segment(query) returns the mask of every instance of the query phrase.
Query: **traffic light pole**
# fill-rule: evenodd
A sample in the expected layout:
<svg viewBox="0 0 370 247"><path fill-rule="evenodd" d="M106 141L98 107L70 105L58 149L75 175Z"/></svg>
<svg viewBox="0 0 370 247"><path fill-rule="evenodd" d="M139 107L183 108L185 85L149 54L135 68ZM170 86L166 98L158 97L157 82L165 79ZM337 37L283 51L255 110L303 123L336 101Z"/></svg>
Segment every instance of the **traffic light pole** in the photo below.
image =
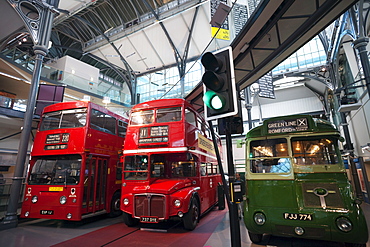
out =
<svg viewBox="0 0 370 247"><path fill-rule="evenodd" d="M230 229L231 243L231 247L241 247L240 227L239 223L238 212L238 205L234 202L231 201L230 195L230 191L226 183L224 173L220 156L218 148L218 144L215 137L212 121L208 121L210 128L213 142L219 167L222 178L223 186L226 199L229 210ZM229 183L235 181L235 175L233 163L232 148L231 134L230 129L226 127L226 138L228 166L229 178L232 178L232 180L229 179ZM232 118L226 118L227 122L228 127L230 122Z"/></svg>
<svg viewBox="0 0 370 247"><path fill-rule="evenodd" d="M232 247L241 247L240 227L238 215L238 206L236 202L230 201L229 204L230 205L229 210L230 225L231 241ZM228 167L229 180L229 184L233 183L235 180L235 172L233 158L231 133L232 117L227 117L226 120L225 130L226 140L227 159Z"/></svg>

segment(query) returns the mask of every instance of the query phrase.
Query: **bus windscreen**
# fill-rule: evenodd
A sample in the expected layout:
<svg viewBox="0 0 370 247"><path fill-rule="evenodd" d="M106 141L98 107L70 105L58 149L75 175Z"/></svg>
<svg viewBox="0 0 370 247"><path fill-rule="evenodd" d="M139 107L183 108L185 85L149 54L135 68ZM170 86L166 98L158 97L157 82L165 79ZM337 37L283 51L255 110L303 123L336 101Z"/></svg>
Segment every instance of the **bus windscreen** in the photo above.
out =
<svg viewBox="0 0 370 247"><path fill-rule="evenodd" d="M40 184L57 185L66 184L71 185L75 185L79 183L80 172L81 164L81 157L78 155L72 155L68 156L57 156L43 157L37 160L35 164L32 168L28 183L42 185Z"/></svg>

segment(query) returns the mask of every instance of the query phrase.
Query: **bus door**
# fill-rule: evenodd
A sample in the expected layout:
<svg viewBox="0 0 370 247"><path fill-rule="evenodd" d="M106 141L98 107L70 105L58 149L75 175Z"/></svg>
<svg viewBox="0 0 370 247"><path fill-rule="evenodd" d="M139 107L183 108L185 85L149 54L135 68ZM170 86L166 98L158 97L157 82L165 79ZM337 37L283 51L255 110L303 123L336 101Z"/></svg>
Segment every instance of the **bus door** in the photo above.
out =
<svg viewBox="0 0 370 247"><path fill-rule="evenodd" d="M95 196L94 201L95 207L94 211L98 211L104 209L105 207L106 190L107 172L107 165L108 159L98 158L95 173L96 174L95 179L95 186L94 190L95 192Z"/></svg>
<svg viewBox="0 0 370 247"><path fill-rule="evenodd" d="M84 191L82 207L82 213L89 213L98 211L104 208L105 204L107 173L107 167L108 159L97 157L93 157L86 160L85 176L84 183Z"/></svg>

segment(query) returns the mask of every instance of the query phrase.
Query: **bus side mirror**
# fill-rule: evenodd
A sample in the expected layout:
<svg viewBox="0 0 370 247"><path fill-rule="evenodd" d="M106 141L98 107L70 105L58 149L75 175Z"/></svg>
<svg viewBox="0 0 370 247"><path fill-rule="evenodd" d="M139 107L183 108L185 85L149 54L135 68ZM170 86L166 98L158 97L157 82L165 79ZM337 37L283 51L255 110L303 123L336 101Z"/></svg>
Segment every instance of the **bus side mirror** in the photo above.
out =
<svg viewBox="0 0 370 247"><path fill-rule="evenodd" d="M237 148L242 148L245 143L245 141L240 139L238 139L236 145Z"/></svg>

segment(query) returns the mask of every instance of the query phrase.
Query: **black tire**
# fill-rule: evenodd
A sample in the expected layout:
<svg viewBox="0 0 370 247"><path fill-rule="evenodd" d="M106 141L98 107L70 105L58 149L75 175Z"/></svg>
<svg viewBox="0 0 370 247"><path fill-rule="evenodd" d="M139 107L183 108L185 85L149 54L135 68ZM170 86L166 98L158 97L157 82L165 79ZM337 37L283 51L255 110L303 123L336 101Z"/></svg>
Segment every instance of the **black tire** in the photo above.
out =
<svg viewBox="0 0 370 247"><path fill-rule="evenodd" d="M251 241L256 244L260 243L262 240L263 234L260 234L252 233L248 231L248 234Z"/></svg>
<svg viewBox="0 0 370 247"><path fill-rule="evenodd" d="M184 228L191 231L195 229L199 220L199 216L200 212L198 203L196 199L194 197L191 201L190 207L188 212L184 215L183 222Z"/></svg>
<svg viewBox="0 0 370 247"><path fill-rule="evenodd" d="M133 227L137 225L138 225L139 221L139 220L132 217L132 215L125 212L123 212L123 220L125 224L129 227Z"/></svg>
<svg viewBox="0 0 370 247"><path fill-rule="evenodd" d="M114 194L111 201L111 205L110 210L109 217L117 217L121 215L122 213L122 211L120 209L120 192L119 194L118 192Z"/></svg>

